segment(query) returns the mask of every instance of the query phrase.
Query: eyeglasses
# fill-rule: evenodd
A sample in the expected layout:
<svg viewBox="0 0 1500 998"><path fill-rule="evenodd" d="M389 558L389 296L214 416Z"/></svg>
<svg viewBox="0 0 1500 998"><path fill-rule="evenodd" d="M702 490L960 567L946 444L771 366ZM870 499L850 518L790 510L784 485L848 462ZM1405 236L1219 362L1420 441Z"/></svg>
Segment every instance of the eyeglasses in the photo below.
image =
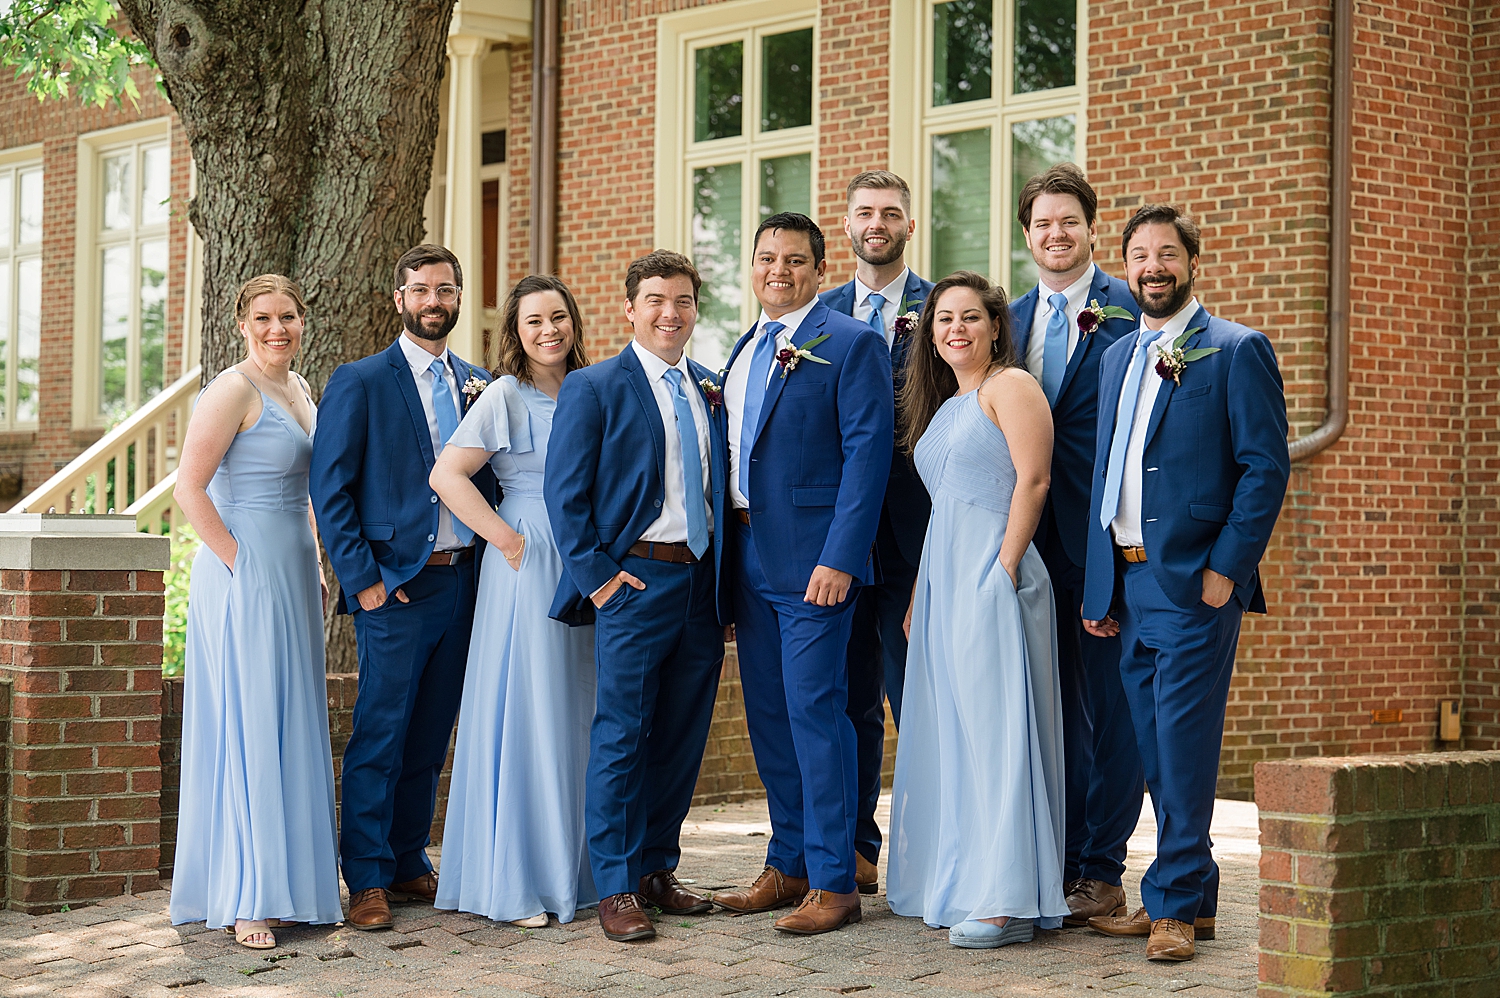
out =
<svg viewBox="0 0 1500 998"><path fill-rule="evenodd" d="M461 289L453 285L441 285L434 289L426 285L416 284L399 286L396 291L408 294L416 300L423 300L434 294L439 303L446 305L451 304L458 299Z"/></svg>

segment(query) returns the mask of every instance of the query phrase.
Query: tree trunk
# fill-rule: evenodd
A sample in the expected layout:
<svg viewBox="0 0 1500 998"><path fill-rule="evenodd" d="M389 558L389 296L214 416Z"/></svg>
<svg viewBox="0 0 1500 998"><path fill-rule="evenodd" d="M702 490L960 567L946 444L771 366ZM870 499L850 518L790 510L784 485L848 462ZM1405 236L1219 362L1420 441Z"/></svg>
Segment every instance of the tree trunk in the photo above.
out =
<svg viewBox="0 0 1500 998"><path fill-rule="evenodd" d="M239 284L257 274L272 272L294 277L304 290L310 313L298 367L318 394L335 367L386 347L400 330L391 301L392 269L397 257L424 237L423 204L430 182L448 30L456 0L121 0L121 9L158 62L166 89L189 140L197 170L197 191L188 216L204 242L202 363L205 381L244 356L232 309ZM354 671L355 659L349 620L329 614L327 625L329 671Z"/></svg>

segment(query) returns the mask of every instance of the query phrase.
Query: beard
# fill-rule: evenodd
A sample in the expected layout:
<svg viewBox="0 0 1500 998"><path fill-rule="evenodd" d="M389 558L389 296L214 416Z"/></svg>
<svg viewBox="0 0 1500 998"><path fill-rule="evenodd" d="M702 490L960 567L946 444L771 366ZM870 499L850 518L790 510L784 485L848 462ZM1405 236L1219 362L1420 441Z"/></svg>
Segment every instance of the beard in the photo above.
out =
<svg viewBox="0 0 1500 998"><path fill-rule="evenodd" d="M460 310L456 307L450 311L437 307L429 307L415 313L403 307L401 317L404 328L416 338L431 341L437 341L446 338L456 324ZM423 315L439 315L445 316L445 320L435 332L421 322Z"/></svg>
<svg viewBox="0 0 1500 998"><path fill-rule="evenodd" d="M884 266L892 263L902 256L907 242L906 234L904 230L894 234L882 251L875 251L867 247L864 239L857 239L853 241L854 252L858 258L873 266Z"/></svg>
<svg viewBox="0 0 1500 998"><path fill-rule="evenodd" d="M1191 279L1184 285L1177 285L1174 277L1170 293L1163 297L1152 298L1147 296L1143 286L1139 285L1130 287L1132 295L1143 313L1154 320L1168 318L1180 311L1193 295L1193 280Z"/></svg>

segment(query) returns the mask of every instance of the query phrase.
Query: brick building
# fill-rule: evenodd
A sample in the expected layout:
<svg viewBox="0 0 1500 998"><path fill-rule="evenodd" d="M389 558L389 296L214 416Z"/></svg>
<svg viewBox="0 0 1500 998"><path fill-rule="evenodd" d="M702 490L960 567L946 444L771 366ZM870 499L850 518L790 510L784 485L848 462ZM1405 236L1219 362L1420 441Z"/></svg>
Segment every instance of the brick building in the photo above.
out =
<svg viewBox="0 0 1500 998"><path fill-rule="evenodd" d="M1329 400L1330 244L1336 234L1331 161L1336 101L1350 109L1348 427L1329 448L1298 464L1265 569L1272 614L1246 620L1226 729L1221 791L1248 795L1255 762L1284 756L1500 747L1500 617L1496 312L1500 286L1500 2L1352 4L1349 85L1335 85L1335 0L1200 4L1142 0L570 0L558 14L555 231L536 232L534 202L532 5L520 0L464 0L457 16L428 216L430 233L481 264L487 305L530 268L534 247L555 241L555 270L578 292L595 356L613 354L629 336L619 308L625 263L656 245L691 252L709 280L695 351L710 364L753 315L744 287L753 224L769 210L808 210L830 233L830 283L849 279L854 258L839 233L844 183L858 169L891 167L913 183L919 230L908 259L927 277L971 266L1021 294L1035 278L1012 216L1015 192L1028 175L1060 158L1080 162L1100 192L1099 264L1120 275L1119 232L1137 204L1168 199L1188 206L1205 229L1200 298L1216 313L1267 331L1279 351L1295 438L1322 424ZM194 240L179 208L193 184L189 156L167 108L148 87L138 109L91 111L35 103L10 82L0 88L0 280L7 405L0 430L0 484L27 491L104 429L109 417L195 364ZM146 188L170 193L170 211L110 217L109 191L146 206ZM1462 742L1439 742L1438 703L1461 703ZM475 310L459 351L479 354L494 314ZM143 370L159 340L164 374Z"/></svg>

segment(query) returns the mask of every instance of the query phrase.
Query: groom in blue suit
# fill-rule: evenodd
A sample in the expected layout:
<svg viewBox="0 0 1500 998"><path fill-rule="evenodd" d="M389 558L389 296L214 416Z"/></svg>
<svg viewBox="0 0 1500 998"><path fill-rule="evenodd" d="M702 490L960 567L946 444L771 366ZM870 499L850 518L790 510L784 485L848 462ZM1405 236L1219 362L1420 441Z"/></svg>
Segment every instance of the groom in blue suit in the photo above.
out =
<svg viewBox="0 0 1500 998"><path fill-rule="evenodd" d="M545 469L544 497L564 567L551 616L573 624L596 618L597 695L586 778L586 830L601 925L610 940L635 942L655 936L647 905L674 916L710 911L711 902L684 889L676 878L680 825L688 812L708 733L731 620L724 584L727 448L722 391L710 371L683 355L696 321L700 277L683 255L659 250L634 261L627 270L625 311L635 339L614 358L568 374L559 393Z"/></svg>
<svg viewBox="0 0 1500 998"><path fill-rule="evenodd" d="M1209 838L1227 700L1242 614L1267 612L1258 567L1279 514L1290 472L1284 392L1273 348L1264 333L1212 316L1192 297L1201 243L1197 225L1171 205L1145 205L1127 222L1123 240L1129 286L1142 311L1140 330L1107 350L1101 366L1099 415L1083 606L1084 626L1098 635L1118 627L1122 645L1120 671L1157 820L1157 855L1141 882L1143 907L1131 916L1093 916L1088 925L1113 936L1148 936L1147 958L1166 962L1192 959L1196 939L1214 938L1219 876Z"/></svg>
<svg viewBox="0 0 1500 998"><path fill-rule="evenodd" d="M1051 406L1054 429L1050 489L1034 541L1051 576L1057 614L1058 662L1064 726L1066 839L1064 881L1070 913L1063 924L1082 927L1091 916L1125 913L1126 900L1122 883L1128 839L1137 825L1145 788L1132 723L1120 680L1118 635L1097 638L1083 629L1081 616L1090 496L1095 461L1100 359L1115 341L1134 332L1140 312L1125 283L1108 275L1093 262L1097 196L1077 166L1065 162L1029 179L1018 197L1018 218L1039 273L1041 282L1011 304L1017 355L1042 386ZM1117 313L1100 320L1096 307Z"/></svg>
<svg viewBox="0 0 1500 998"><path fill-rule="evenodd" d="M899 729L907 647L903 626L918 568L932 503L910 457L895 447L874 543L879 577L871 584L859 588L848 650L848 716L855 729L858 773L859 812L855 832L856 882L860 893L873 894L878 888L876 868L882 837L874 816L880 795L885 731L884 700L889 699L894 721ZM894 387L899 391L911 333L896 320L908 312L920 313L933 286L909 269L903 254L915 230L909 187L901 177L887 171L866 171L855 176L847 185L844 227L857 259L856 278L819 296L825 305L872 327L888 346Z"/></svg>
<svg viewBox="0 0 1500 998"><path fill-rule="evenodd" d="M353 614L359 661L358 695L342 767L341 867L350 895L349 923L361 931L391 928L390 900L435 900L437 878L426 855L438 781L459 706L475 603L477 568L483 542L451 514L426 484L437 455L467 409L469 379L489 380L488 374L446 350L446 340L459 314L463 273L456 258L445 247L423 244L405 253L395 266L395 304L405 328L394 344L380 353L336 368L323 391L311 465L310 491L320 534L343 592L337 612ZM472 479L489 502L495 502L496 480L486 465Z"/></svg>
<svg viewBox="0 0 1500 998"><path fill-rule="evenodd" d="M855 880L854 837L858 803L854 729L847 715L847 651L857 587L874 581L872 550L891 463L894 416L888 347L870 326L831 310L816 297L825 269L823 232L805 215L780 212L762 221L753 241L752 288L762 307L760 317L731 353L724 393L728 415L734 614L748 727L760 777L766 786L773 832L763 873L749 890L717 893L713 901L736 912L766 911L802 900L801 907L774 923L779 931L805 935L829 931L862 917Z"/></svg>

